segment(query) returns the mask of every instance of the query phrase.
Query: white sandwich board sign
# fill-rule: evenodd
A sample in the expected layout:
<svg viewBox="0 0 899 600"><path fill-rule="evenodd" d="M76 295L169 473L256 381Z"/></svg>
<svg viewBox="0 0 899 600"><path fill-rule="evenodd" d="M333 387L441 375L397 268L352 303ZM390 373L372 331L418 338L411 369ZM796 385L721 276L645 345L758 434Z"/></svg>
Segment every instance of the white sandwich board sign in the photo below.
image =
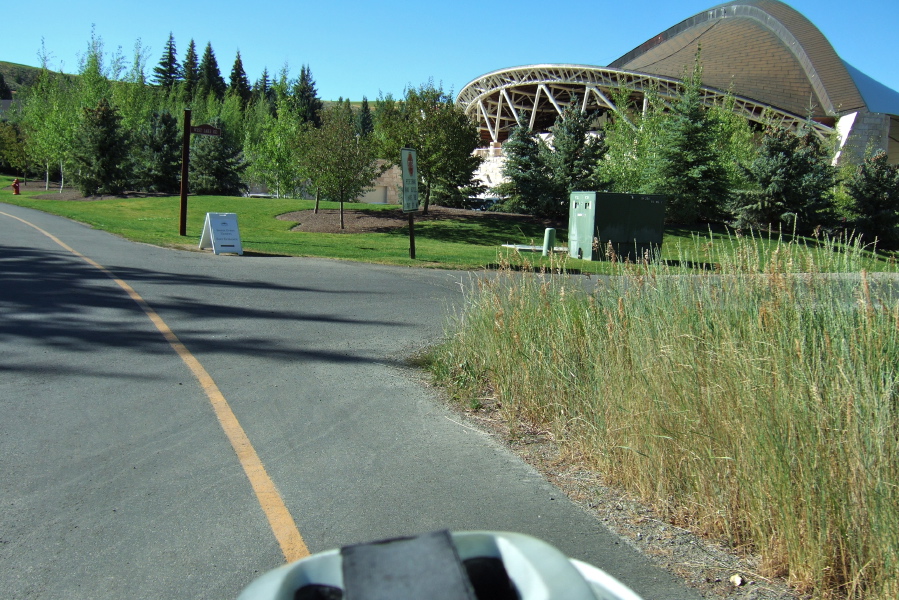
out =
<svg viewBox="0 0 899 600"><path fill-rule="evenodd" d="M212 248L214 254L229 253L243 254L236 213L207 213L204 226L199 245L200 249Z"/></svg>

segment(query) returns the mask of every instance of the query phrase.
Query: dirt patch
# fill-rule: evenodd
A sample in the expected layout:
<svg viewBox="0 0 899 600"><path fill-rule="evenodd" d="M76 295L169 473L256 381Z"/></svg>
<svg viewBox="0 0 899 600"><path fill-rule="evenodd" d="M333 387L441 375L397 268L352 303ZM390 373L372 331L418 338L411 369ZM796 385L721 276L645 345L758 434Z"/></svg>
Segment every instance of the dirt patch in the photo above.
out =
<svg viewBox="0 0 899 600"><path fill-rule="evenodd" d="M344 209L344 229L340 229L340 210L320 210L317 214L311 210L298 211L279 215L278 220L293 221L298 223L291 231L296 231L320 233L385 233L408 225L408 215L400 209L392 209L377 211L350 209ZM512 223L527 224L537 224L544 227L557 227L558 223L526 215L478 211L431 206L426 215L421 211L414 213L414 223L430 221L464 220L488 215L495 220Z"/></svg>
<svg viewBox="0 0 899 600"><path fill-rule="evenodd" d="M139 192L125 192L119 195L104 195L84 196L79 190L72 188L63 188L61 191L57 183L55 188L51 182L50 188L41 194L33 196L34 199L45 200L68 201L94 201L116 199L157 197L171 196L171 194L163 194ZM39 189L43 190L44 184L40 182L30 182L32 186L39 186ZM36 188L32 187L29 189L33 190Z"/></svg>

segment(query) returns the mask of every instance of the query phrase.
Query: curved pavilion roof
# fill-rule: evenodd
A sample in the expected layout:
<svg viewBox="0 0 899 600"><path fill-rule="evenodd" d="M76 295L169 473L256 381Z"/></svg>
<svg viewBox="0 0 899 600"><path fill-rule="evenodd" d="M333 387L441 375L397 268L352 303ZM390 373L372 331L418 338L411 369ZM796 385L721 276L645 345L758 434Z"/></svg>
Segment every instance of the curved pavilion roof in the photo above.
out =
<svg viewBox="0 0 899 600"><path fill-rule="evenodd" d="M694 61L697 51L701 50L705 102L710 103L720 100L728 89L737 99L735 110L760 123L767 108L784 126L796 126L811 115L821 135L832 130L838 116L861 110L874 110L863 95L857 79L866 77L842 61L822 33L805 16L778 0L740 0L715 6L669 28L605 67L550 64L501 69L477 78L462 89L457 99L469 115L477 118L484 140L503 142L521 114L527 114L533 129L547 129L566 105L575 100L590 110L619 111L611 100L613 88L623 85L632 91L631 98L639 101L645 89L656 86L663 97L674 97L678 81ZM879 84L876 112L899 115L899 94Z"/></svg>

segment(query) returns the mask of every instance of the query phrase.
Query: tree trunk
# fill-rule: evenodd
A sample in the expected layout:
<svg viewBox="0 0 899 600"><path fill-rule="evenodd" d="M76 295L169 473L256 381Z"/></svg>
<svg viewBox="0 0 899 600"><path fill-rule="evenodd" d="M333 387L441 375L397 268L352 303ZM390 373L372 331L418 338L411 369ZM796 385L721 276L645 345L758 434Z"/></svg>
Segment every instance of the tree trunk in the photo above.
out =
<svg viewBox="0 0 899 600"><path fill-rule="evenodd" d="M431 187L429 184L425 186L425 195L422 213L423 216L428 214L429 203L430 197Z"/></svg>
<svg viewBox="0 0 899 600"><path fill-rule="evenodd" d="M342 199L340 202L340 229L342 230L345 228L344 223L344 203Z"/></svg>
<svg viewBox="0 0 899 600"><path fill-rule="evenodd" d="M48 162L46 163L45 164L45 191L49 191L49 162Z"/></svg>
<svg viewBox="0 0 899 600"><path fill-rule="evenodd" d="M60 184L59 193L61 194L63 190L64 184L64 178L63 163L61 159L60 162Z"/></svg>
<svg viewBox="0 0 899 600"><path fill-rule="evenodd" d="M316 190L315 199L314 214L318 214L319 210L319 192L317 188Z"/></svg>

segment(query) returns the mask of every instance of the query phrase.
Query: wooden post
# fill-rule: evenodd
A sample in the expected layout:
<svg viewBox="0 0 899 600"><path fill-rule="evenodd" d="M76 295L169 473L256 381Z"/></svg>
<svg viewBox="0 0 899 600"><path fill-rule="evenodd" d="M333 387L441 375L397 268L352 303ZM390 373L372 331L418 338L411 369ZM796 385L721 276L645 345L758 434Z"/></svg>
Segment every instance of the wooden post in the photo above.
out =
<svg viewBox="0 0 899 600"><path fill-rule="evenodd" d="M414 217L413 219L414 212L408 212L409 224L410 246L410 259L415 259L416 257L415 245L414 226Z"/></svg>
<svg viewBox="0 0 899 600"><path fill-rule="evenodd" d="M190 131L191 125L191 109L184 109L184 128L182 150L181 192L180 201L180 225L179 232L181 236L186 236L187 206L188 183L189 161Z"/></svg>

